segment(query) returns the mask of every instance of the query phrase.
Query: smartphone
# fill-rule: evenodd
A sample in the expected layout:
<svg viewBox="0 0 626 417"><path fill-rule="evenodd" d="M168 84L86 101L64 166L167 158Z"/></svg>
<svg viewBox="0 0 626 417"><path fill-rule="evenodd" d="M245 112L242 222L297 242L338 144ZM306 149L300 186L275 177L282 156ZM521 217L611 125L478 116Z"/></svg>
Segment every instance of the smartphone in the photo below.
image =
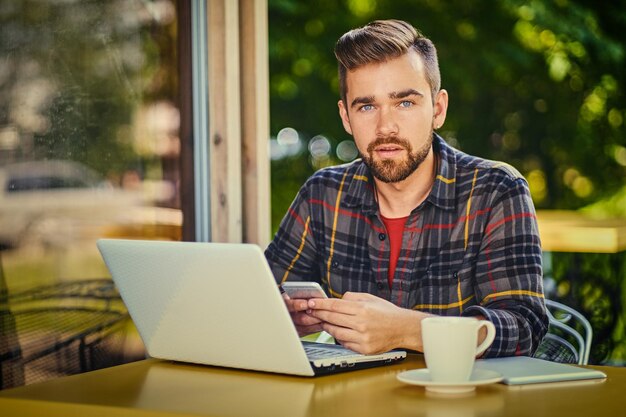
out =
<svg viewBox="0 0 626 417"><path fill-rule="evenodd" d="M280 285L287 294L291 299L299 299L322 298L327 298L327 296L320 285L316 282L291 282L287 281Z"/></svg>

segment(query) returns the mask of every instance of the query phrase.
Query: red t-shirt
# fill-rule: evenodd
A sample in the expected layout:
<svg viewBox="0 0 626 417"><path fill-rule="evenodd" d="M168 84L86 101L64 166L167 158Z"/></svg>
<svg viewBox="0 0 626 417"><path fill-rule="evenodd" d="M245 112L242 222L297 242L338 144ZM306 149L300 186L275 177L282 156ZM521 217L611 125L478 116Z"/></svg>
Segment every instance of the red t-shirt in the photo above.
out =
<svg viewBox="0 0 626 417"><path fill-rule="evenodd" d="M391 289L397 263L402 247L402 241L404 228L408 217L390 219L381 215L381 218L386 228L390 243L390 261L388 273L388 284Z"/></svg>

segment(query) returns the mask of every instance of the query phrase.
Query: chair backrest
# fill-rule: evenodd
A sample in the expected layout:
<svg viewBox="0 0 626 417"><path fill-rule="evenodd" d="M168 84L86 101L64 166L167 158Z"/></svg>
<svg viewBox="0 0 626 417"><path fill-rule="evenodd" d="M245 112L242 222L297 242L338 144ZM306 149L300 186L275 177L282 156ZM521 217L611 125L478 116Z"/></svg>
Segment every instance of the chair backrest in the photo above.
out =
<svg viewBox="0 0 626 417"><path fill-rule="evenodd" d="M543 351L543 355L547 359L559 361L567 361L562 359L568 357L573 359L572 361L581 365L588 364L591 345L593 335L592 328L588 320L580 313L574 309L561 303L551 300L546 299L545 302L547 308L550 326L548 332L542 344L551 346ZM560 351L557 355L553 355L555 351ZM554 352L552 353L545 353L546 350Z"/></svg>

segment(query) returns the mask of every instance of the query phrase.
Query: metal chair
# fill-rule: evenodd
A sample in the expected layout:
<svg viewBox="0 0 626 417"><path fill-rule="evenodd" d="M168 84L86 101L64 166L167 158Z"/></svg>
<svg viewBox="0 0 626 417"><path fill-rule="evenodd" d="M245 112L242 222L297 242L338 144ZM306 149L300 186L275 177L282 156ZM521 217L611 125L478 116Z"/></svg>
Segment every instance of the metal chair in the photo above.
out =
<svg viewBox="0 0 626 417"><path fill-rule="evenodd" d="M549 319L549 328L547 333L535 356L553 361L572 362L580 365L584 365L588 364L593 334L592 328L588 320L580 313L574 309L561 303L546 298L545 302Z"/></svg>
<svg viewBox="0 0 626 417"><path fill-rule="evenodd" d="M143 357L143 352L129 355L124 351L130 318L113 283L109 278L80 280L51 284L9 294L4 288L0 273L0 338L0 363L0 389L39 382L55 377L80 373L128 362Z"/></svg>

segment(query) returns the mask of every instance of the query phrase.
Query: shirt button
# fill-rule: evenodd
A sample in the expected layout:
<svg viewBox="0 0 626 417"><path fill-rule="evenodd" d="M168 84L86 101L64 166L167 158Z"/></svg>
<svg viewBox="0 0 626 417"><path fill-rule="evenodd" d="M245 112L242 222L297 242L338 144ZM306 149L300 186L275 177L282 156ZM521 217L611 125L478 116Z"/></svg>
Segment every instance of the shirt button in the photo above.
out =
<svg viewBox="0 0 626 417"><path fill-rule="evenodd" d="M378 235L379 239L379 240L384 241L386 239L386 235L383 233L381 233Z"/></svg>
<svg viewBox="0 0 626 417"><path fill-rule="evenodd" d="M331 265L332 268L337 268L339 267L339 263L337 261L333 261Z"/></svg>
<svg viewBox="0 0 626 417"><path fill-rule="evenodd" d="M380 291L381 290L384 288L384 284L380 282L377 283L377 287Z"/></svg>
<svg viewBox="0 0 626 417"><path fill-rule="evenodd" d="M456 280L458 277L458 272L454 272L453 275L453 276Z"/></svg>

